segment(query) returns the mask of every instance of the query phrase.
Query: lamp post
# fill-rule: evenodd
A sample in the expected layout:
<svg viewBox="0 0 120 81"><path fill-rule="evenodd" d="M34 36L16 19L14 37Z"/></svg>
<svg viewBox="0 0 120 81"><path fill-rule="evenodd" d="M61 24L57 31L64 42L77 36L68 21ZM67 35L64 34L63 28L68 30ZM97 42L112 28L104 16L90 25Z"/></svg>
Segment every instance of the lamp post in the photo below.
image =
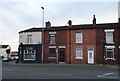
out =
<svg viewBox="0 0 120 81"><path fill-rule="evenodd" d="M2 43L1 41L0 50L0 57L2 57Z"/></svg>
<svg viewBox="0 0 120 81"><path fill-rule="evenodd" d="M41 8L43 11L43 23L42 36L42 64L43 62L43 55L44 51L43 53L44 49L44 7L41 7Z"/></svg>

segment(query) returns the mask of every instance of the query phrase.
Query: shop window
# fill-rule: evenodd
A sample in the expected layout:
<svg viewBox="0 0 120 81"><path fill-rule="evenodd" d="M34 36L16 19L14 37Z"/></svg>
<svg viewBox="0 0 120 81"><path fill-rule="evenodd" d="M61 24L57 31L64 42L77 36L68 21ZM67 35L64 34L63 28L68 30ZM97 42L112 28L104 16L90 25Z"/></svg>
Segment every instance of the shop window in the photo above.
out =
<svg viewBox="0 0 120 81"><path fill-rule="evenodd" d="M35 56L36 52L35 50L24 50L24 60L35 60Z"/></svg>

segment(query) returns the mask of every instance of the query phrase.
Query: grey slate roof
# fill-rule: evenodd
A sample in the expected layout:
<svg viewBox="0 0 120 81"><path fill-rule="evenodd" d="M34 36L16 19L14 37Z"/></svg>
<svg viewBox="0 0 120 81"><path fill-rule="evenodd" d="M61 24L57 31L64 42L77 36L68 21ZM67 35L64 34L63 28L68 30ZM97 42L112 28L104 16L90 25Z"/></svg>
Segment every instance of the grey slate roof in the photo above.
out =
<svg viewBox="0 0 120 81"><path fill-rule="evenodd" d="M46 28L44 28L44 31L53 31L56 30L54 31L61 30L70 30L83 29L109 29L116 28L120 28L120 23L107 23L103 24L87 24L79 25L65 26L58 26ZM43 28L33 28L25 30L19 32L19 33L26 32L37 32L42 31Z"/></svg>

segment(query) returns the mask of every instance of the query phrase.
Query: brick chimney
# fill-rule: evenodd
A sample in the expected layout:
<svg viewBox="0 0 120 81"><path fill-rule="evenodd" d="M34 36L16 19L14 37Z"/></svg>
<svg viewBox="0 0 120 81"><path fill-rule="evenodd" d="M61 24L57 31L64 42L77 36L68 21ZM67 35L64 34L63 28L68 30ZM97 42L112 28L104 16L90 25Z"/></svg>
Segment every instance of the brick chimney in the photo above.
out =
<svg viewBox="0 0 120 81"><path fill-rule="evenodd" d="M72 21L70 19L68 22L69 27L70 26L72 26Z"/></svg>
<svg viewBox="0 0 120 81"><path fill-rule="evenodd" d="M46 28L51 27L51 24L49 20L47 23L46 21Z"/></svg>
<svg viewBox="0 0 120 81"><path fill-rule="evenodd" d="M93 16L93 22L92 20L93 24L96 24L96 19L94 14Z"/></svg>

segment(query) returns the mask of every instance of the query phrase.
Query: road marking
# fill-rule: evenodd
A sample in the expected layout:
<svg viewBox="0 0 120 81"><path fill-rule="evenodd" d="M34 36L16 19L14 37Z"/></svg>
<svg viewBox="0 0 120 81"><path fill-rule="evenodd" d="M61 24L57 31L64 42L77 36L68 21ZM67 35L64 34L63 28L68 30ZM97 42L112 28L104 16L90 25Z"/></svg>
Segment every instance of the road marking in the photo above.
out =
<svg viewBox="0 0 120 81"><path fill-rule="evenodd" d="M114 73L105 73L107 74L102 74L106 76L116 74Z"/></svg>
<svg viewBox="0 0 120 81"><path fill-rule="evenodd" d="M101 78L112 78L110 79L120 78L120 77L116 76L112 76L115 74L118 74L116 73L106 73L104 74L99 75L96 77Z"/></svg>

